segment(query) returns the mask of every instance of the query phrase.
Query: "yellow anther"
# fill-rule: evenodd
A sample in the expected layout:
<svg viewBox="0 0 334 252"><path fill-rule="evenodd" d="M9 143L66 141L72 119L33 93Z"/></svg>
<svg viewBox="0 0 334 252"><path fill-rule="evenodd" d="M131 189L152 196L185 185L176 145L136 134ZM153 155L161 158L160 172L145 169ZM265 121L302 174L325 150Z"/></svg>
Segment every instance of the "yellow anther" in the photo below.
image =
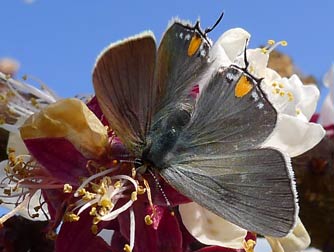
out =
<svg viewBox="0 0 334 252"><path fill-rule="evenodd" d="M94 217L93 220L93 224L96 225L102 220L98 217Z"/></svg>
<svg viewBox="0 0 334 252"><path fill-rule="evenodd" d="M171 216L175 216L175 212L173 211L170 212Z"/></svg>
<svg viewBox="0 0 334 252"><path fill-rule="evenodd" d="M118 160L114 159L115 160L112 160L113 165L117 165L118 164Z"/></svg>
<svg viewBox="0 0 334 252"><path fill-rule="evenodd" d="M254 240L250 239L248 240L243 242L243 246L245 250L245 252L254 252L254 248L256 244L256 242Z"/></svg>
<svg viewBox="0 0 334 252"><path fill-rule="evenodd" d="M136 176L136 169L134 168L132 168L132 178L135 178Z"/></svg>
<svg viewBox="0 0 334 252"><path fill-rule="evenodd" d="M132 252L132 250L129 244L125 244L124 249L122 249L126 252Z"/></svg>
<svg viewBox="0 0 334 252"><path fill-rule="evenodd" d="M296 113L298 116L301 112L301 110L300 109L296 109Z"/></svg>
<svg viewBox="0 0 334 252"><path fill-rule="evenodd" d="M38 107L38 103L36 99L35 98L31 98L30 101L33 106Z"/></svg>
<svg viewBox="0 0 334 252"><path fill-rule="evenodd" d="M280 91L279 95L282 97L286 94L285 93L284 91Z"/></svg>
<svg viewBox="0 0 334 252"><path fill-rule="evenodd" d="M91 226L91 231L95 236L97 234L98 230L98 226L94 224Z"/></svg>
<svg viewBox="0 0 334 252"><path fill-rule="evenodd" d="M271 39L267 41L267 44L270 45L274 45L275 43L275 41Z"/></svg>
<svg viewBox="0 0 334 252"><path fill-rule="evenodd" d="M294 97L292 93L290 92L287 93L288 99L288 101L293 101L294 99Z"/></svg>
<svg viewBox="0 0 334 252"><path fill-rule="evenodd" d="M145 188L142 186L138 186L137 193L140 195L144 194L146 192L146 188Z"/></svg>
<svg viewBox="0 0 334 252"><path fill-rule="evenodd" d="M146 215L144 218L146 226L147 225L152 225L153 223L153 221L150 215Z"/></svg>
<svg viewBox="0 0 334 252"><path fill-rule="evenodd" d="M99 205L106 208L111 209L113 207L113 203L111 201L108 197L104 196L99 202Z"/></svg>
<svg viewBox="0 0 334 252"><path fill-rule="evenodd" d="M279 88L284 88L284 84L280 83L279 84Z"/></svg>
<svg viewBox="0 0 334 252"><path fill-rule="evenodd" d="M8 150L8 154L9 153L15 152L15 148L11 147L8 147L7 152Z"/></svg>
<svg viewBox="0 0 334 252"><path fill-rule="evenodd" d="M92 207L89 213L89 215L94 216L96 215L97 211L96 212L96 207Z"/></svg>
<svg viewBox="0 0 334 252"><path fill-rule="evenodd" d="M284 40L280 42L281 46L287 46L288 45L287 41Z"/></svg>
<svg viewBox="0 0 334 252"><path fill-rule="evenodd" d="M81 198L84 200L89 201L95 198L95 194L88 192L86 192L84 196Z"/></svg>
<svg viewBox="0 0 334 252"><path fill-rule="evenodd" d="M119 180L115 182L114 185L115 188L120 188L121 186L121 181Z"/></svg>
<svg viewBox="0 0 334 252"><path fill-rule="evenodd" d="M77 215L73 213L69 212L65 214L64 217L64 222L74 222L79 221L80 217Z"/></svg>
<svg viewBox="0 0 334 252"><path fill-rule="evenodd" d="M68 184L64 184L63 191L65 193L71 193L72 191L72 186Z"/></svg>
<svg viewBox="0 0 334 252"><path fill-rule="evenodd" d="M261 48L261 52L264 54L266 54L268 52L267 48Z"/></svg>
<svg viewBox="0 0 334 252"><path fill-rule="evenodd" d="M15 153L12 152L8 154L8 159L11 163L15 163L16 159Z"/></svg>
<svg viewBox="0 0 334 252"><path fill-rule="evenodd" d="M275 89L276 94L279 94L280 93L280 89L278 88Z"/></svg>
<svg viewBox="0 0 334 252"><path fill-rule="evenodd" d="M136 201L137 199L137 192L135 191L134 190L131 194L131 199L132 201Z"/></svg>
<svg viewBox="0 0 334 252"><path fill-rule="evenodd" d="M82 189L77 190L78 195L81 196L85 195L86 194L86 190L84 188L80 188Z"/></svg>
<svg viewBox="0 0 334 252"><path fill-rule="evenodd" d="M273 82L272 85L274 87L278 86L277 85L277 82Z"/></svg>

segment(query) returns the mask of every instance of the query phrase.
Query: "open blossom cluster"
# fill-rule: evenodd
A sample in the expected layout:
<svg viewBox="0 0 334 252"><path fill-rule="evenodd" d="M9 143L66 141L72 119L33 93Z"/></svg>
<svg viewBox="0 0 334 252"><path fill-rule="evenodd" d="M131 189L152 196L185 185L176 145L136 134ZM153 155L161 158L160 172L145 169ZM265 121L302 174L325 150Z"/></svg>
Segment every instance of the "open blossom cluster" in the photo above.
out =
<svg viewBox="0 0 334 252"><path fill-rule="evenodd" d="M2 89L2 102L8 110L2 111L3 121L1 127L11 132L8 147L8 160L1 162L1 193L2 205L12 210L0 219L1 223L17 213L32 220L49 220L48 236L56 238L56 251L151 251L196 252L223 251L252 251L256 243L256 234L228 222L188 199L169 185L158 175L151 172L141 173L136 169L138 161L129 158L130 153L109 126L107 118L102 112L98 103L99 97L95 97L87 103L74 98L59 99L47 90L39 90L0 74L2 82L7 85L7 89ZM271 136L263 143L263 147L273 147L294 157L308 150L317 144L324 135L324 130L320 125L308 122L315 110L319 94L318 89L312 85L304 86L296 74L289 78L283 78L273 70L266 67L270 52L278 45L285 45L284 41L277 42L270 41L266 48L247 49L248 71L258 78L262 78L261 87L278 113L277 125ZM243 67L245 43L251 36L243 29L237 28L226 31L210 49L210 54L218 58L214 64L220 67L227 67L233 64ZM297 224L290 234L282 238L266 237L273 251L300 251L309 245L309 237L299 218ZM193 96L200 95L203 87L200 82L199 88ZM60 224L59 233L54 232Z"/></svg>

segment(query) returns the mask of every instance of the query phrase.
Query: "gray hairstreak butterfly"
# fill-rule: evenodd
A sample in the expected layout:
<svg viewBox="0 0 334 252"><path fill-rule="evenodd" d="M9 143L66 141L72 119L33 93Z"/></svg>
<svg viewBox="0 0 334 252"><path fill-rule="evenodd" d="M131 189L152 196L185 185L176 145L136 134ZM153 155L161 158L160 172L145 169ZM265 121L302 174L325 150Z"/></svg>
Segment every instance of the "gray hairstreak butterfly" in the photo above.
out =
<svg viewBox="0 0 334 252"><path fill-rule="evenodd" d="M97 60L93 73L93 82L99 104L111 127L133 156L142 160L143 166L157 172L171 185L184 195L216 214L241 227L264 235L280 237L285 235L293 228L297 214L296 193L290 159L276 149L264 148L260 146L274 130L278 114L261 89L259 80L255 78L244 69L233 65L212 71L216 56L210 54L210 43L205 33L199 27L198 22L195 26L179 21L174 21L164 34L158 50L152 33L146 32L111 45L103 51ZM205 86L196 100L190 96L191 89L210 71L214 73L209 78L205 78Z"/></svg>

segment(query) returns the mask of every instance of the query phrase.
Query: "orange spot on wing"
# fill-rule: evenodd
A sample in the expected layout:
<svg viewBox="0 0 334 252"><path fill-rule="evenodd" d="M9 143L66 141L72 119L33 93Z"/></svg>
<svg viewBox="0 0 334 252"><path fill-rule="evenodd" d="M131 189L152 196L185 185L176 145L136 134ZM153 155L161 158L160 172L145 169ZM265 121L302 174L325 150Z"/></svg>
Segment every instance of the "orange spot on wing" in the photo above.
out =
<svg viewBox="0 0 334 252"><path fill-rule="evenodd" d="M246 76L242 76L239 80L235 87L235 96L239 98L243 97L251 91L253 87L253 82L252 84Z"/></svg>
<svg viewBox="0 0 334 252"><path fill-rule="evenodd" d="M191 39L188 49L188 56L193 56L196 52L200 46L202 41L202 39L199 35L195 34Z"/></svg>

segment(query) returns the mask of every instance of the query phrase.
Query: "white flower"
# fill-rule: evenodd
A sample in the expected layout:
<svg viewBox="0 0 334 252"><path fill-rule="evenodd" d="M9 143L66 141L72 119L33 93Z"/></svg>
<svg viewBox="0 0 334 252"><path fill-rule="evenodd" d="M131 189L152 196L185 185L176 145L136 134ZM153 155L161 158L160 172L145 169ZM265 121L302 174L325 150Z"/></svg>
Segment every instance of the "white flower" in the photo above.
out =
<svg viewBox="0 0 334 252"><path fill-rule="evenodd" d="M247 234L247 231L221 218L195 203L191 202L192 203L183 204L179 206L179 210L182 218L182 222L190 233L199 241L204 244L208 244L213 245L238 249L243 249L243 243Z"/></svg>
<svg viewBox="0 0 334 252"><path fill-rule="evenodd" d="M324 85L328 88L329 88L329 93L325 99L323 104L321 110L319 117L319 123L326 127L330 126L334 124L334 65L333 63L330 69L325 75L323 81Z"/></svg>

